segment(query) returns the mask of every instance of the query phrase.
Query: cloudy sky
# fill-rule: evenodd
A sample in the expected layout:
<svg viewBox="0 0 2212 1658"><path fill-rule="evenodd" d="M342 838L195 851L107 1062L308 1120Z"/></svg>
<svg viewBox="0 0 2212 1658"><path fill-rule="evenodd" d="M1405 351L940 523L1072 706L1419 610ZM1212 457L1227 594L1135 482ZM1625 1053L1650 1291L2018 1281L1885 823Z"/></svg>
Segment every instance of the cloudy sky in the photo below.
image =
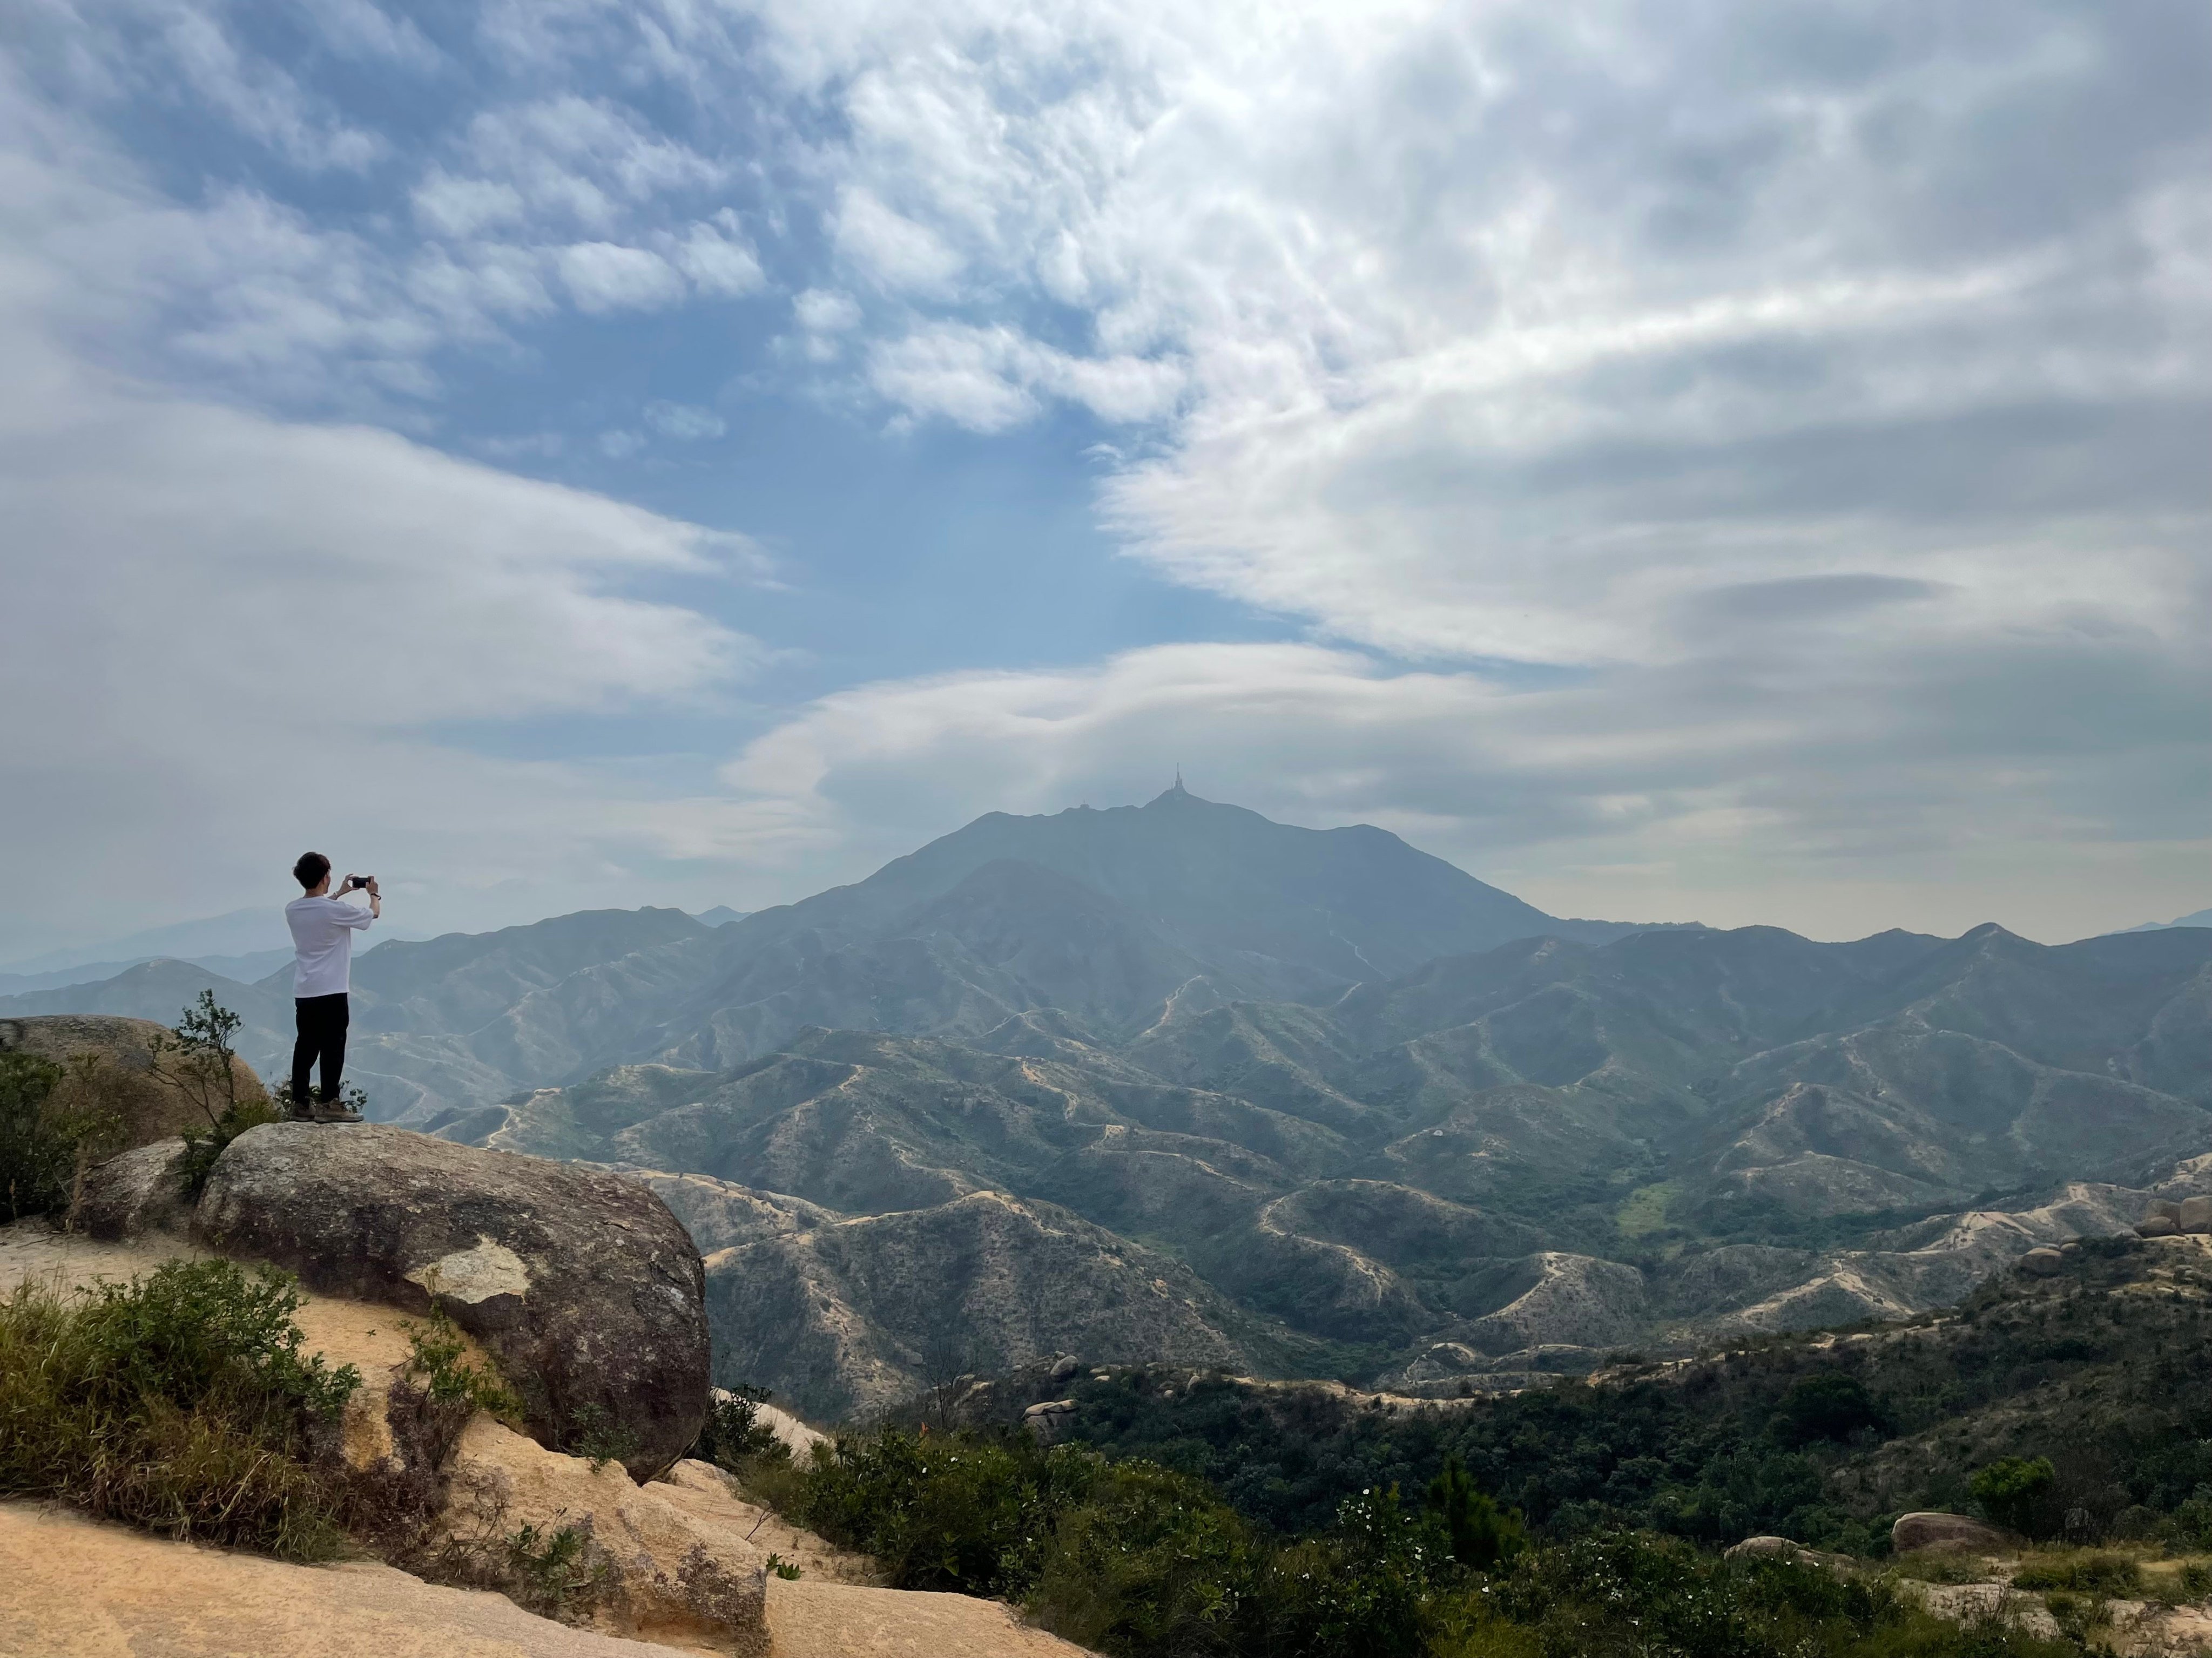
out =
<svg viewBox="0 0 2212 1658"><path fill-rule="evenodd" d="M1145 0L529 0L381 9L375 0L19 0L0 37L0 958L276 899L303 844L385 877L410 926L486 926L595 903L762 906L850 878L978 813L1146 799L1180 762L1194 791L1308 824L1377 822L1559 914L1782 924L1826 937L1997 920L2057 940L2212 904L2212 17L2198 2L1380 0L1366 4Z"/></svg>

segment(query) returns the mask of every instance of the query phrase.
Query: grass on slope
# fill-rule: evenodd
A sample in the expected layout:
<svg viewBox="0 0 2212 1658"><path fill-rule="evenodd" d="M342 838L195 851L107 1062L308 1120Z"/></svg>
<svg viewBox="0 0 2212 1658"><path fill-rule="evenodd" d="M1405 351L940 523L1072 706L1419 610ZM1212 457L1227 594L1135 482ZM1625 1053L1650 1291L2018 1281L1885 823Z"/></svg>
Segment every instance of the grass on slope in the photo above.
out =
<svg viewBox="0 0 2212 1658"><path fill-rule="evenodd" d="M292 1315L301 1303L288 1278L267 1270L251 1274L228 1261L175 1262L127 1286L107 1284L64 1296L32 1282L0 1303L0 1494L60 1497L101 1517L120 1520L179 1538L254 1547L289 1558L326 1558L340 1548L343 1493L313 1444L331 1429L360 1377L351 1366L331 1371L319 1356L306 1357Z"/></svg>

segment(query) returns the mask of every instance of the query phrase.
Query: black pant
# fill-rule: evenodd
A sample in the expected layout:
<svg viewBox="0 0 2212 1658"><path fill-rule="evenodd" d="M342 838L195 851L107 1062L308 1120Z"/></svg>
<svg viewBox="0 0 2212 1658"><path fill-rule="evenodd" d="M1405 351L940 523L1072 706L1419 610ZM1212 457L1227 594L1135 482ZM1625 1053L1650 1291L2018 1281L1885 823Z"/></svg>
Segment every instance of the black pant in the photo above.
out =
<svg viewBox="0 0 2212 1658"><path fill-rule="evenodd" d="M334 1102L338 1097L349 1017L349 998L346 992L295 999L297 1038L293 1056L291 1086L294 1104L306 1106L310 1070L319 1056L321 1069L321 1100Z"/></svg>

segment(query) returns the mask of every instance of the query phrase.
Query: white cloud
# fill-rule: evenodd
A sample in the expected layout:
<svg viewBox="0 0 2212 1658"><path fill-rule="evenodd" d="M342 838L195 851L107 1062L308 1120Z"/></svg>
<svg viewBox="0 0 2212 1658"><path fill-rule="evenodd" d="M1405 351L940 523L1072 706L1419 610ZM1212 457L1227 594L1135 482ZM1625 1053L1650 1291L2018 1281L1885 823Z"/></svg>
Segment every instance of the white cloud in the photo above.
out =
<svg viewBox="0 0 2212 1658"><path fill-rule="evenodd" d="M452 175L441 167L433 167L412 193L412 204L417 219L436 234L451 238L468 238L489 228L520 222L524 216L524 203L519 191L503 181Z"/></svg>
<svg viewBox="0 0 2212 1658"><path fill-rule="evenodd" d="M649 128L631 111L607 99L564 93L531 102L487 110L471 118L462 147L475 173L512 187L548 225L574 222L598 232L614 228L628 211L665 196L684 197L714 190L727 176L723 164Z"/></svg>
<svg viewBox="0 0 2212 1658"><path fill-rule="evenodd" d="M1028 804L1149 791L1135 761L1163 732L1231 793L1310 821L1378 815L1558 908L1868 923L2195 910L2208 787L2202 716L2211 517L2200 435L2212 404L2212 142L2203 114L2202 9L1996 3L1973 29L1936 28L1902 0L1838 11L1767 3L1169 5L1159 0L661 3L488 7L476 34L500 58L477 79L418 62L453 100L448 135L397 160L297 76L246 52L213 11L157 50L112 17L76 13L49 77L89 102L188 92L297 168L372 165L358 187L430 241L220 183L185 206L105 177L74 131L23 143L0 187L10 234L70 290L51 306L104 361L150 364L253 405L370 410L437 394L453 345L507 349L563 295L605 311L793 288L793 337L769 365L837 380L829 401L998 433L1072 404L1121 426L1104 496L1111 524L1158 573L1285 617L1322 642L1283 654L1197 646L1060 672L869 687L824 701L747 753L736 809L707 788L654 814L673 845L786 848L793 882L850 873L868 821ZM404 26L328 13L349 52L402 61ZM872 748L866 721L908 732L934 772Z"/></svg>
<svg viewBox="0 0 2212 1658"><path fill-rule="evenodd" d="M0 658L0 700L22 714L0 739L0 794L40 811L10 830L11 856L41 877L7 906L15 929L62 926L100 888L102 863L217 890L276 844L419 822L443 788L473 768L477 780L431 815L490 806L477 829L543 811L571 814L532 830L531 844L578 848L611 832L620 803L594 813L561 768L471 761L447 750L441 730L718 696L758 658L752 641L694 610L624 594L637 578L750 579L761 567L748 545L600 497L455 461L373 428L298 426L108 384L17 333L9 349L18 372L0 416L0 510L10 525L4 565L16 630Z"/></svg>
<svg viewBox="0 0 2212 1658"><path fill-rule="evenodd" d="M241 50L215 14L187 4L166 9L160 27L168 58L193 91L244 132L302 168L362 171L387 152L386 142L377 135L347 124L305 93L290 74L260 56Z"/></svg>
<svg viewBox="0 0 2212 1658"><path fill-rule="evenodd" d="M559 251L557 263L562 278L576 306L588 313L599 313L628 309L656 309L676 304L684 298L687 291L682 276L667 262L649 250L604 242L574 244Z"/></svg>
<svg viewBox="0 0 2212 1658"><path fill-rule="evenodd" d="M308 843L381 846L424 896L416 923L528 918L539 901L608 902L663 866L671 843L653 808L688 786L681 762L519 759L504 751L519 726L719 710L766 655L750 637L691 604L737 603L768 568L750 542L600 496L454 459L371 426L292 422L164 389L95 364L77 346L140 337L243 249L260 262L252 298L210 310L189 349L258 370L262 386L307 352L379 349L393 374L420 365L407 307L365 283L350 250L252 197L231 197L198 215L161 205L94 148L78 146L69 173L18 143L0 145L0 189L9 233L0 260L0 583L9 595L0 664L0 791L11 881L0 909L0 941L9 946L105 932L166 905L201 914L271 895L284 859ZM497 253L474 249L478 265L417 273L436 308L490 303L459 291L496 275ZM544 434L521 442L539 456L558 453L558 440ZM506 884L496 914L468 896ZM678 586L693 604L638 593Z"/></svg>
<svg viewBox="0 0 2212 1658"><path fill-rule="evenodd" d="M845 191L834 220L833 232L839 253L866 279L890 291L932 295L946 290L963 266L961 256L930 229L892 210L867 189L854 186Z"/></svg>
<svg viewBox="0 0 2212 1658"><path fill-rule="evenodd" d="M869 383L881 397L913 414L944 417L976 432L994 433L1031 418L1042 406L1039 391L1085 405L1103 420L1118 423L1158 418L1172 408L1183 380L1180 364L1128 356L1103 360L1078 358L1042 344L1010 328L939 324L872 347L868 367Z"/></svg>
<svg viewBox="0 0 2212 1658"><path fill-rule="evenodd" d="M793 314L800 327L812 333L832 333L845 331L859 326L863 316L860 307L849 295L834 291L810 288L794 296Z"/></svg>
<svg viewBox="0 0 2212 1658"><path fill-rule="evenodd" d="M726 422L709 409L665 401L656 401L647 404L641 414L645 422L665 436L687 442L723 436L726 431Z"/></svg>
<svg viewBox="0 0 2212 1658"><path fill-rule="evenodd" d="M756 253L738 231L735 214L724 209L714 222L694 222L680 237L672 237L673 263L689 276L702 294L733 299L756 292L765 285L766 279Z"/></svg>
<svg viewBox="0 0 2212 1658"><path fill-rule="evenodd" d="M419 71L434 70L444 62L442 56L409 18L392 16L369 0L308 0L305 8L325 44L345 57L381 60Z"/></svg>
<svg viewBox="0 0 2212 1658"><path fill-rule="evenodd" d="M1932 33L1901 3L1835 18L1733 2L1692 14L1650 0L1592 14L1572 7L1176 6L1080 0L1038 15L997 0L911 11L867 3L763 6L769 56L798 92L833 100L848 135L828 155L840 253L911 307L866 353L869 386L906 413L997 432L1073 399L1113 420L1169 420L1162 441L1109 486L1113 519L1164 574L1392 651L1582 664L1697 653L1666 617L1734 583L1869 571L1955 583L1994 632L2078 605L2177 650L2212 514L2169 439L2212 403L2212 131L2178 58L2207 45L2201 15L2007 7L1985 30ZM1015 317L1045 305L1080 308L1097 343L1081 352L1041 345Z"/></svg>

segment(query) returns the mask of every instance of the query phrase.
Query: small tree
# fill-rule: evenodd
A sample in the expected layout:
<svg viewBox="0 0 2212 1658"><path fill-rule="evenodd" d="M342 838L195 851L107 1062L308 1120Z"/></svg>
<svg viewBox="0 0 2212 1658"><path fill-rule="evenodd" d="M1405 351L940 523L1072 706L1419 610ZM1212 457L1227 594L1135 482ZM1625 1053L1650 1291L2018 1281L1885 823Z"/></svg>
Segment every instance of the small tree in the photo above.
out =
<svg viewBox="0 0 2212 1658"><path fill-rule="evenodd" d="M240 1105L234 1039L243 1023L240 1016L218 1004L212 989L203 989L196 1001L184 1011L176 1028L152 1042L155 1071L198 1112L210 1129L218 1127L227 1116L234 1115Z"/></svg>
<svg viewBox="0 0 2212 1658"><path fill-rule="evenodd" d="M970 1369L969 1345L958 1333L941 1327L932 1332L924 1341L920 1356L922 1373L939 1429L945 1431L951 1427L951 1411L958 1393L958 1384Z"/></svg>
<svg viewBox="0 0 2212 1658"><path fill-rule="evenodd" d="M2057 1473L2048 1457L2003 1457L1974 1473L1970 1490L1991 1521L2028 1536L2045 1535L2054 1530Z"/></svg>
<svg viewBox="0 0 2212 1658"><path fill-rule="evenodd" d="M220 1005L209 988L185 1010L176 1028L154 1042L154 1069L204 1118L204 1126L191 1126L182 1131L187 1146L183 1168L185 1195L194 1198L202 1190L216 1159L233 1139L250 1128L279 1120L279 1115L259 1090L242 1094L234 1040L243 1022L238 1015Z"/></svg>
<svg viewBox="0 0 2212 1658"><path fill-rule="evenodd" d="M1802 1376L1794 1382L1780 1401L1770 1427L1774 1436L1783 1445L1795 1448L1821 1441L1844 1442L1863 1430L1881 1430L1887 1426L1887 1414L1859 1379L1844 1373L1830 1370Z"/></svg>
<svg viewBox="0 0 2212 1658"><path fill-rule="evenodd" d="M1527 1545L1525 1529L1517 1511L1501 1511L1492 1499L1478 1489L1456 1455L1447 1457L1443 1471L1426 1488L1425 1507L1443 1522L1454 1560L1464 1567L1487 1571L1512 1558Z"/></svg>

